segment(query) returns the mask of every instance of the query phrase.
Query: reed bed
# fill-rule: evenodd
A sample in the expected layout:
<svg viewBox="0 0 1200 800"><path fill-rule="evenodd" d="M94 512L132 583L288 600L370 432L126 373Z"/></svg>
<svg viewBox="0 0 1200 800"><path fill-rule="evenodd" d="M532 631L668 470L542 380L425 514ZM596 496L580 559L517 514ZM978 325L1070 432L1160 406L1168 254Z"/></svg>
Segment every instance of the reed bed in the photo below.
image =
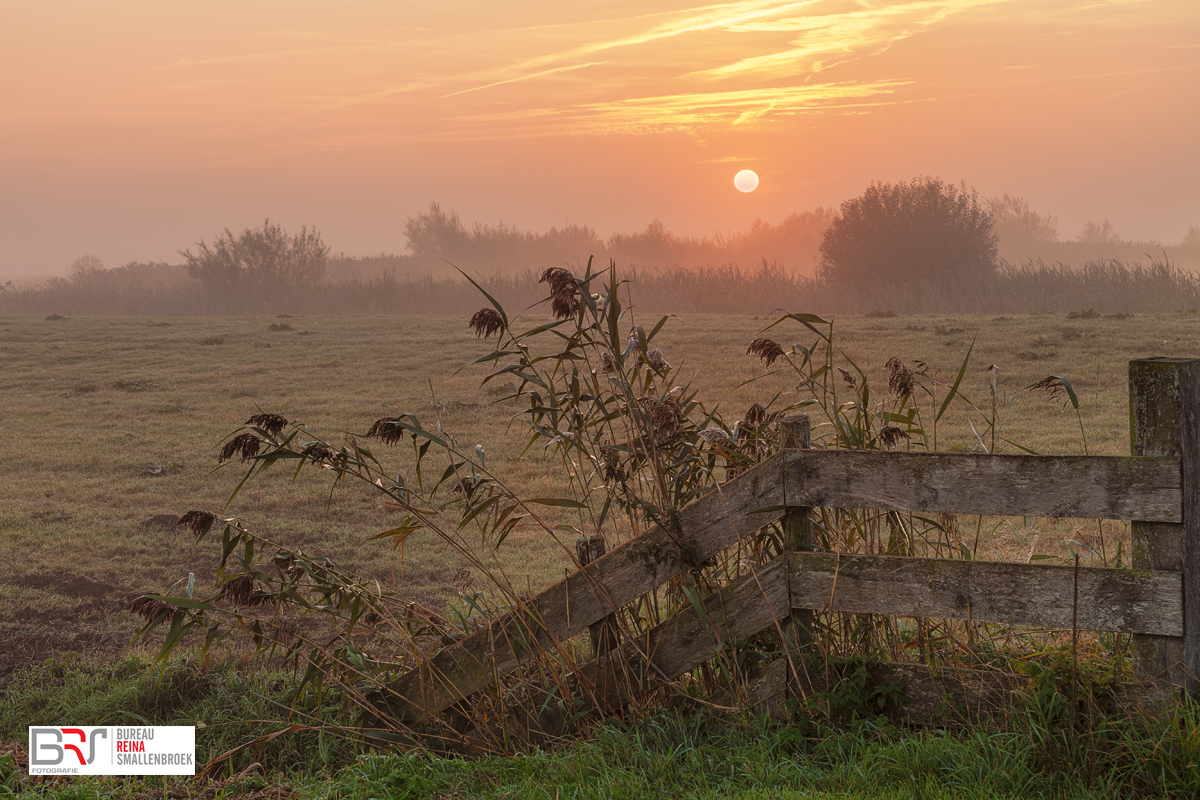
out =
<svg viewBox="0 0 1200 800"><path fill-rule="evenodd" d="M1149 313L1200 308L1200 274L1177 267L1166 255L1139 260L1095 259L1072 265L1040 261L1002 262L994 275L985 278L913 283L900 288L882 285L834 286L766 262L755 268L733 264L661 268L621 267L623 279L641 311L669 313L768 314L779 308L820 308L826 313L860 313L884 309L900 313L987 313L1004 314L1059 313L1091 309L1099 313ZM103 272L78 280L55 279L41 285L0 287L0 314L90 316L195 316L273 314L472 314L478 305L478 289L463 277L399 276L392 272L370 277L357 276L303 288L280 285L267 294L204 292L192 281L152 286L107 279ZM539 271L527 270L475 277L480 286L506 308L528 308L546 299Z"/></svg>

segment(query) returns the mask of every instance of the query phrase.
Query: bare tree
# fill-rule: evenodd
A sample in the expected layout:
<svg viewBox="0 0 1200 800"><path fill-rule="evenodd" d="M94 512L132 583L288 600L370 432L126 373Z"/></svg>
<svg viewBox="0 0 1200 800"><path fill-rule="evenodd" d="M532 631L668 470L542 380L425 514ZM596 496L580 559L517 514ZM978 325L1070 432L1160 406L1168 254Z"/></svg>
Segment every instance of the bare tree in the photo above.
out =
<svg viewBox="0 0 1200 800"><path fill-rule="evenodd" d="M1077 237L1077 241L1088 244L1118 244L1122 239L1108 219L1104 219L1101 224L1089 219L1084 225Z"/></svg>
<svg viewBox="0 0 1200 800"><path fill-rule="evenodd" d="M453 261L469 254L472 248L471 235L456 213L443 211L438 203L432 202L428 210L406 220L405 231L409 249L413 256L422 259L444 258Z"/></svg>
<svg viewBox="0 0 1200 800"><path fill-rule="evenodd" d="M102 259L94 255L88 254L75 259L72 263L68 273L68 280L78 283L87 280L104 271L105 267Z"/></svg>
<svg viewBox="0 0 1200 800"><path fill-rule="evenodd" d="M1184 248L1191 248L1200 249L1200 226L1196 225L1190 225L1186 234L1181 242L1180 246Z"/></svg>
<svg viewBox="0 0 1200 800"><path fill-rule="evenodd" d="M1006 258L1033 257L1059 241L1058 219L1050 214L1042 215L1032 210L1025 199L1005 195L988 200L986 204L993 217L993 225L998 238L998 244L1001 255Z"/></svg>
<svg viewBox="0 0 1200 800"><path fill-rule="evenodd" d="M318 283L323 276L330 248L323 243L319 232L303 227L300 233L290 237L281 227L266 220L260 228L247 229L235 237L227 228L210 246L202 240L197 246L199 252L182 251L188 274L202 283L206 289L221 291L243 291L269 296L284 288L306 287Z"/></svg>
<svg viewBox="0 0 1200 800"><path fill-rule="evenodd" d="M431 203L428 210L408 218L405 224L405 234L410 252L423 266L436 268L446 261L471 269L525 267L530 268L561 264L564 260L573 258L583 260L603 247L594 230L587 226L571 225L551 228L544 232L525 231L501 222L495 225L475 223L469 229L453 211L443 211L438 203Z"/></svg>

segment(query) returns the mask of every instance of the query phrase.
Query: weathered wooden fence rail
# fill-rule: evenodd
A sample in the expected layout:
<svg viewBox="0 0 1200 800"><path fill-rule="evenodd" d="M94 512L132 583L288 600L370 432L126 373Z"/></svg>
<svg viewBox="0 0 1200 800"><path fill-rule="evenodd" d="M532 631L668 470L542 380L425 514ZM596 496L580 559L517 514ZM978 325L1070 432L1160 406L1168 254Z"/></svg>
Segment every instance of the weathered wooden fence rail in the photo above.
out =
<svg viewBox="0 0 1200 800"><path fill-rule="evenodd" d="M1181 687L1194 697L1200 690L1200 593L1196 560L1199 556L1200 360L1152 359L1130 362L1131 457L974 455L786 449L680 512L680 533L658 528L603 555L535 598L528 606L445 649L392 685L388 702L393 712L415 721L436 715L548 649L592 627L643 595L775 521L783 519L786 553L703 600L703 612L689 607L646 633L620 641L613 650L575 671L575 680L604 687L605 702L618 703L677 677L716 655L721 642L733 642L773 627L803 644L813 610L961 619L1134 634L1135 665L1142 675ZM810 510L816 507L1132 520L1134 570L811 552ZM946 690L917 665L892 665L886 669L910 675L915 693ZM807 421L784 432L792 449L808 445ZM622 680L595 680L620 673Z"/></svg>
<svg viewBox="0 0 1200 800"><path fill-rule="evenodd" d="M1181 637L1185 631L1181 606L1182 576L1177 572L1140 571L1047 565L897 557L788 553L791 584L790 602L794 608L997 622L1061 629L1071 629L1075 618L1078 629ZM1076 610L1073 598L1076 582L1081 600Z"/></svg>
<svg viewBox="0 0 1200 800"><path fill-rule="evenodd" d="M1017 516L1064 517L1180 522L1182 489L1179 458L997 455L823 450L784 452L776 456L786 505Z"/></svg>

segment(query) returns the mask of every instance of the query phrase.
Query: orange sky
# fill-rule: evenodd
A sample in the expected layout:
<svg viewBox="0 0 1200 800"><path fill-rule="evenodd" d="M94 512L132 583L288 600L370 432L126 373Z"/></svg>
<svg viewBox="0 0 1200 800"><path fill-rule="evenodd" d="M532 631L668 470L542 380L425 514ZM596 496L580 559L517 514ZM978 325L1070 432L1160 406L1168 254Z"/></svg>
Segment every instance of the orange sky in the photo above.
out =
<svg viewBox="0 0 1200 800"><path fill-rule="evenodd" d="M435 200L470 220L541 229L564 223L590 223L601 235L643 227L655 217L677 232L700 234L741 229L758 217L774 222L793 211L842 202L874 180L896 181L926 174L975 187L984 196L1012 193L1059 217L1062 236L1071 238L1087 219L1110 219L1124 237L1176 243L1200 217L1200 1L984 0L733 2L705 5L651 0L440 2L24 2L0 1L0 277L64 271L74 258L90 252L114 267L131 260L177 260L176 252L227 227L237 231L270 218L288 227L317 226L336 253L403 252L403 221ZM751 195L735 191L731 178L742 167L757 170L763 182Z"/></svg>

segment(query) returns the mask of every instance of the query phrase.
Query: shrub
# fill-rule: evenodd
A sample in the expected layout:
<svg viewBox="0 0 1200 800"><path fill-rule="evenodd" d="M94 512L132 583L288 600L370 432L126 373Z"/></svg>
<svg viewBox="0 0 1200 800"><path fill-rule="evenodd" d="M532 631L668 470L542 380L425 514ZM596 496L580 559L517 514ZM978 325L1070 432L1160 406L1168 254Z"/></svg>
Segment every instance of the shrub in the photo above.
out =
<svg viewBox="0 0 1200 800"><path fill-rule="evenodd" d="M931 283L952 278L988 278L995 272L998 240L993 228L993 218L973 190L961 189L935 178L924 177L901 183L873 183L861 196L846 201L826 231L820 247L819 276L826 282L848 288L865 288L877 283L898 287L923 282Z"/></svg>
<svg viewBox="0 0 1200 800"><path fill-rule="evenodd" d="M308 287L317 284L323 276L330 247L323 243L319 232L303 228L299 234L289 237L282 227L266 220L259 229L247 229L236 237L227 229L209 246L202 240L197 246L199 252L183 251L188 274L201 282L206 289L224 293L246 291L265 297L275 296L280 288Z"/></svg>

